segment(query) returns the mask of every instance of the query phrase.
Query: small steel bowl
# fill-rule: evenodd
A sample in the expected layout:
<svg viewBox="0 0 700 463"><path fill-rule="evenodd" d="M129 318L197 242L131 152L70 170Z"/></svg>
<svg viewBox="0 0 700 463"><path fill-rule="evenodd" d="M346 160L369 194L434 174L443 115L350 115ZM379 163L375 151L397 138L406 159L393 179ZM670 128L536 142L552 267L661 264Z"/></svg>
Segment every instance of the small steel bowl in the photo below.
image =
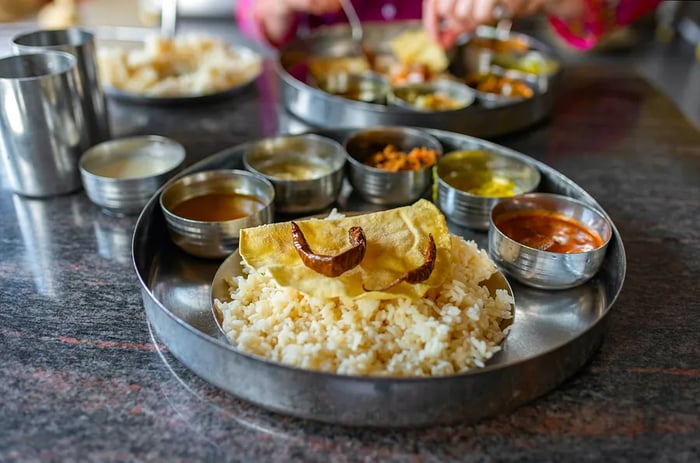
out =
<svg viewBox="0 0 700 463"><path fill-rule="evenodd" d="M445 79L442 79L430 82L407 84L394 87L391 92L389 100L395 105L412 109L418 111L430 112L441 111L448 111L462 109L471 105L475 99L475 94L474 90L462 83ZM426 107L422 107L419 103L420 97L427 97L434 94L443 95L455 102L454 107L442 109L434 109Z"/></svg>
<svg viewBox="0 0 700 463"><path fill-rule="evenodd" d="M527 86L532 92L532 97L512 96L504 95L496 93L485 92L477 89L476 85L466 83L467 87L473 90L477 99L482 106L489 108L493 108L511 104L529 99L548 90L549 82L548 77L524 73L519 71L503 69L497 66L491 66L489 71L484 74L490 74L499 77L504 77L523 85Z"/></svg>
<svg viewBox="0 0 700 463"><path fill-rule="evenodd" d="M468 175L472 171L475 175L485 170L494 175L514 181L515 189L514 194L528 193L533 191L538 187L541 177L539 170L533 165L512 155L480 148L450 152L440 158L436 167L437 195L436 203L449 220L472 229L485 230L489 228L491 208L508 195L486 196L463 191L452 184L451 175L459 174ZM470 161L462 157L466 155L480 156ZM459 166L459 171L455 170L453 166ZM478 172L475 166L479 166Z"/></svg>
<svg viewBox="0 0 700 463"><path fill-rule="evenodd" d="M492 64L504 69L523 73L529 75L547 78L555 74L559 71L561 66L557 60L540 51L535 50L531 50L522 54L498 54L493 57Z"/></svg>
<svg viewBox="0 0 700 463"><path fill-rule="evenodd" d="M158 189L183 166L186 152L183 146L173 140L160 136L150 135L117 139L100 143L87 150L81 157L79 164L83 185L89 199L108 213L116 215L137 214Z"/></svg>
<svg viewBox="0 0 700 463"><path fill-rule="evenodd" d="M359 74L345 73L332 73L325 76L323 80L318 80L318 87L325 92L344 98L367 103L380 104L386 104L391 88L388 80L380 74L372 72L364 72Z"/></svg>
<svg viewBox="0 0 700 463"><path fill-rule="evenodd" d="M435 150L439 158L443 151L442 146L436 138L420 130L400 127L377 127L358 131L349 136L345 142L345 146L348 156L347 172L349 181L353 188L366 200L374 204L389 205L409 204L421 197L432 183L432 174L433 166L427 166L419 170L390 172L363 164L365 160L373 154L382 150L388 145L394 145L399 151L408 152L415 147L423 147Z"/></svg>
<svg viewBox="0 0 700 463"><path fill-rule="evenodd" d="M160 205L165 217L167 228L174 243L184 251L194 256L217 259L226 257L238 247L240 229L270 223L273 217L273 204L275 193L273 185L261 176L241 170L212 170L191 174L172 181L165 187L160 197ZM187 219L172 212L176 206L191 198L214 193L234 193L256 197L262 201L263 207L253 214L232 220L220 221L204 221Z"/></svg>
<svg viewBox="0 0 700 463"><path fill-rule="evenodd" d="M308 135L284 136L262 140L252 145L243 155L243 162L246 169L267 178L273 185L275 190L275 210L282 213L297 214L319 211L331 205L337 199L342 183L346 154L341 144L329 138L311 134ZM289 168L294 168L294 172L288 172Z"/></svg>
<svg viewBox="0 0 700 463"><path fill-rule="evenodd" d="M531 193L503 200L492 209L489 231L489 253L492 258L504 271L523 284L542 289L565 289L583 284L595 275L603 262L608 244L612 236L612 224L604 213L578 200L561 195L545 193ZM527 210L544 210L558 213L577 221L598 234L603 239L603 244L593 250L575 253L560 253L541 250L524 245L505 235L497 226L498 220L506 215Z"/></svg>

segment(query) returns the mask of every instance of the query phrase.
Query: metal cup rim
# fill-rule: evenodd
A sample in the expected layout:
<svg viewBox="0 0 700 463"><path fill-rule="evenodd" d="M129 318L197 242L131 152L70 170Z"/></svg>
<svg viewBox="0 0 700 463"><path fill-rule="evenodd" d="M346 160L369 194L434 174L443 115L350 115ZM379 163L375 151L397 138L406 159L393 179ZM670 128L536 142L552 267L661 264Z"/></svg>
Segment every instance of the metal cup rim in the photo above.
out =
<svg viewBox="0 0 700 463"><path fill-rule="evenodd" d="M52 56L57 56L64 60L68 60L66 66L62 66L60 70L45 73L38 75L22 77L13 77L5 76L0 73L0 81L32 81L54 76L59 76L73 73L77 66L77 58L71 54L67 52L56 50L48 50L42 51L38 50L34 52L11 55L0 57L0 66L4 62L8 62L18 60L25 60L29 58L39 56L43 57Z"/></svg>
<svg viewBox="0 0 700 463"><path fill-rule="evenodd" d="M50 50L56 50L68 47L79 47L84 46L89 43L94 42L95 35L91 32L84 28L78 27L66 27L68 28L50 29L36 29L31 31L18 33L12 37L11 41L12 45L18 48L25 49L40 48ZM34 36L38 36L42 34L52 34L57 35L63 33L68 35L75 34L79 34L80 38L86 38L78 43L74 43L70 40L65 43L45 45L43 44L34 44L22 43L22 40Z"/></svg>

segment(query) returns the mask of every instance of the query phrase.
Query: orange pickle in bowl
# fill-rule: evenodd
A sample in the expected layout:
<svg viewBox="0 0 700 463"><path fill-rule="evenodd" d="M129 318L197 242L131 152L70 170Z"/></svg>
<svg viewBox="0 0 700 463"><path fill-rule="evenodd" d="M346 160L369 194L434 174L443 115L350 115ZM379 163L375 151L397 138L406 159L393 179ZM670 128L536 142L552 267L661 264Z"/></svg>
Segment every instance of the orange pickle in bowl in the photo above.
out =
<svg viewBox="0 0 700 463"><path fill-rule="evenodd" d="M364 161L365 165L391 172L417 170L436 164L438 154L435 150L425 147L416 147L407 152L399 151L396 146L389 144L384 149L373 154Z"/></svg>

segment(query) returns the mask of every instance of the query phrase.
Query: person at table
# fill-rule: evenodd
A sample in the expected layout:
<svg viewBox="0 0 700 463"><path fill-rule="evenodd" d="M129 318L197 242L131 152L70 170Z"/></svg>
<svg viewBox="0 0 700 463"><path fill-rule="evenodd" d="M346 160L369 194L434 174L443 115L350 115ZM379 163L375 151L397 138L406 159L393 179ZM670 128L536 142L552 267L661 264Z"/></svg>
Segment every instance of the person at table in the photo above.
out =
<svg viewBox="0 0 700 463"><path fill-rule="evenodd" d="M383 21L421 19L431 38L447 49L454 44L460 35L474 31L478 25L495 23L499 17L507 16L514 19L537 14L546 14L556 34L574 48L585 50L593 48L604 35L631 22L656 8L662 0L416 0L352 0L360 19L364 21ZM311 29L323 25L328 25L348 21L341 7L341 0L238 0L236 8L238 21L243 32L264 43L277 47L282 46L296 36L297 32L303 28Z"/></svg>

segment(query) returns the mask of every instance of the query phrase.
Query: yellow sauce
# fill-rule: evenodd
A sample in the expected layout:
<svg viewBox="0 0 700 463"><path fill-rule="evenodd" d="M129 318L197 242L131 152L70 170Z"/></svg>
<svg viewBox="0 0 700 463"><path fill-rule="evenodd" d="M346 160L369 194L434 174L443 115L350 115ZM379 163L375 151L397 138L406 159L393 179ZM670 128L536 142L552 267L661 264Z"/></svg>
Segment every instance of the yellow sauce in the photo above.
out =
<svg viewBox="0 0 700 463"><path fill-rule="evenodd" d="M487 197L509 197L522 192L513 179L499 172L491 166L489 161L494 157L487 152L480 150L464 151L444 157L438 164L438 176L447 183L457 189L475 195Z"/></svg>
<svg viewBox="0 0 700 463"><path fill-rule="evenodd" d="M176 215L191 220L214 222L231 220L248 216L255 213L263 208L264 204L260 198L253 196L229 192L225 193L214 193L193 197L182 202L176 205L171 211Z"/></svg>

